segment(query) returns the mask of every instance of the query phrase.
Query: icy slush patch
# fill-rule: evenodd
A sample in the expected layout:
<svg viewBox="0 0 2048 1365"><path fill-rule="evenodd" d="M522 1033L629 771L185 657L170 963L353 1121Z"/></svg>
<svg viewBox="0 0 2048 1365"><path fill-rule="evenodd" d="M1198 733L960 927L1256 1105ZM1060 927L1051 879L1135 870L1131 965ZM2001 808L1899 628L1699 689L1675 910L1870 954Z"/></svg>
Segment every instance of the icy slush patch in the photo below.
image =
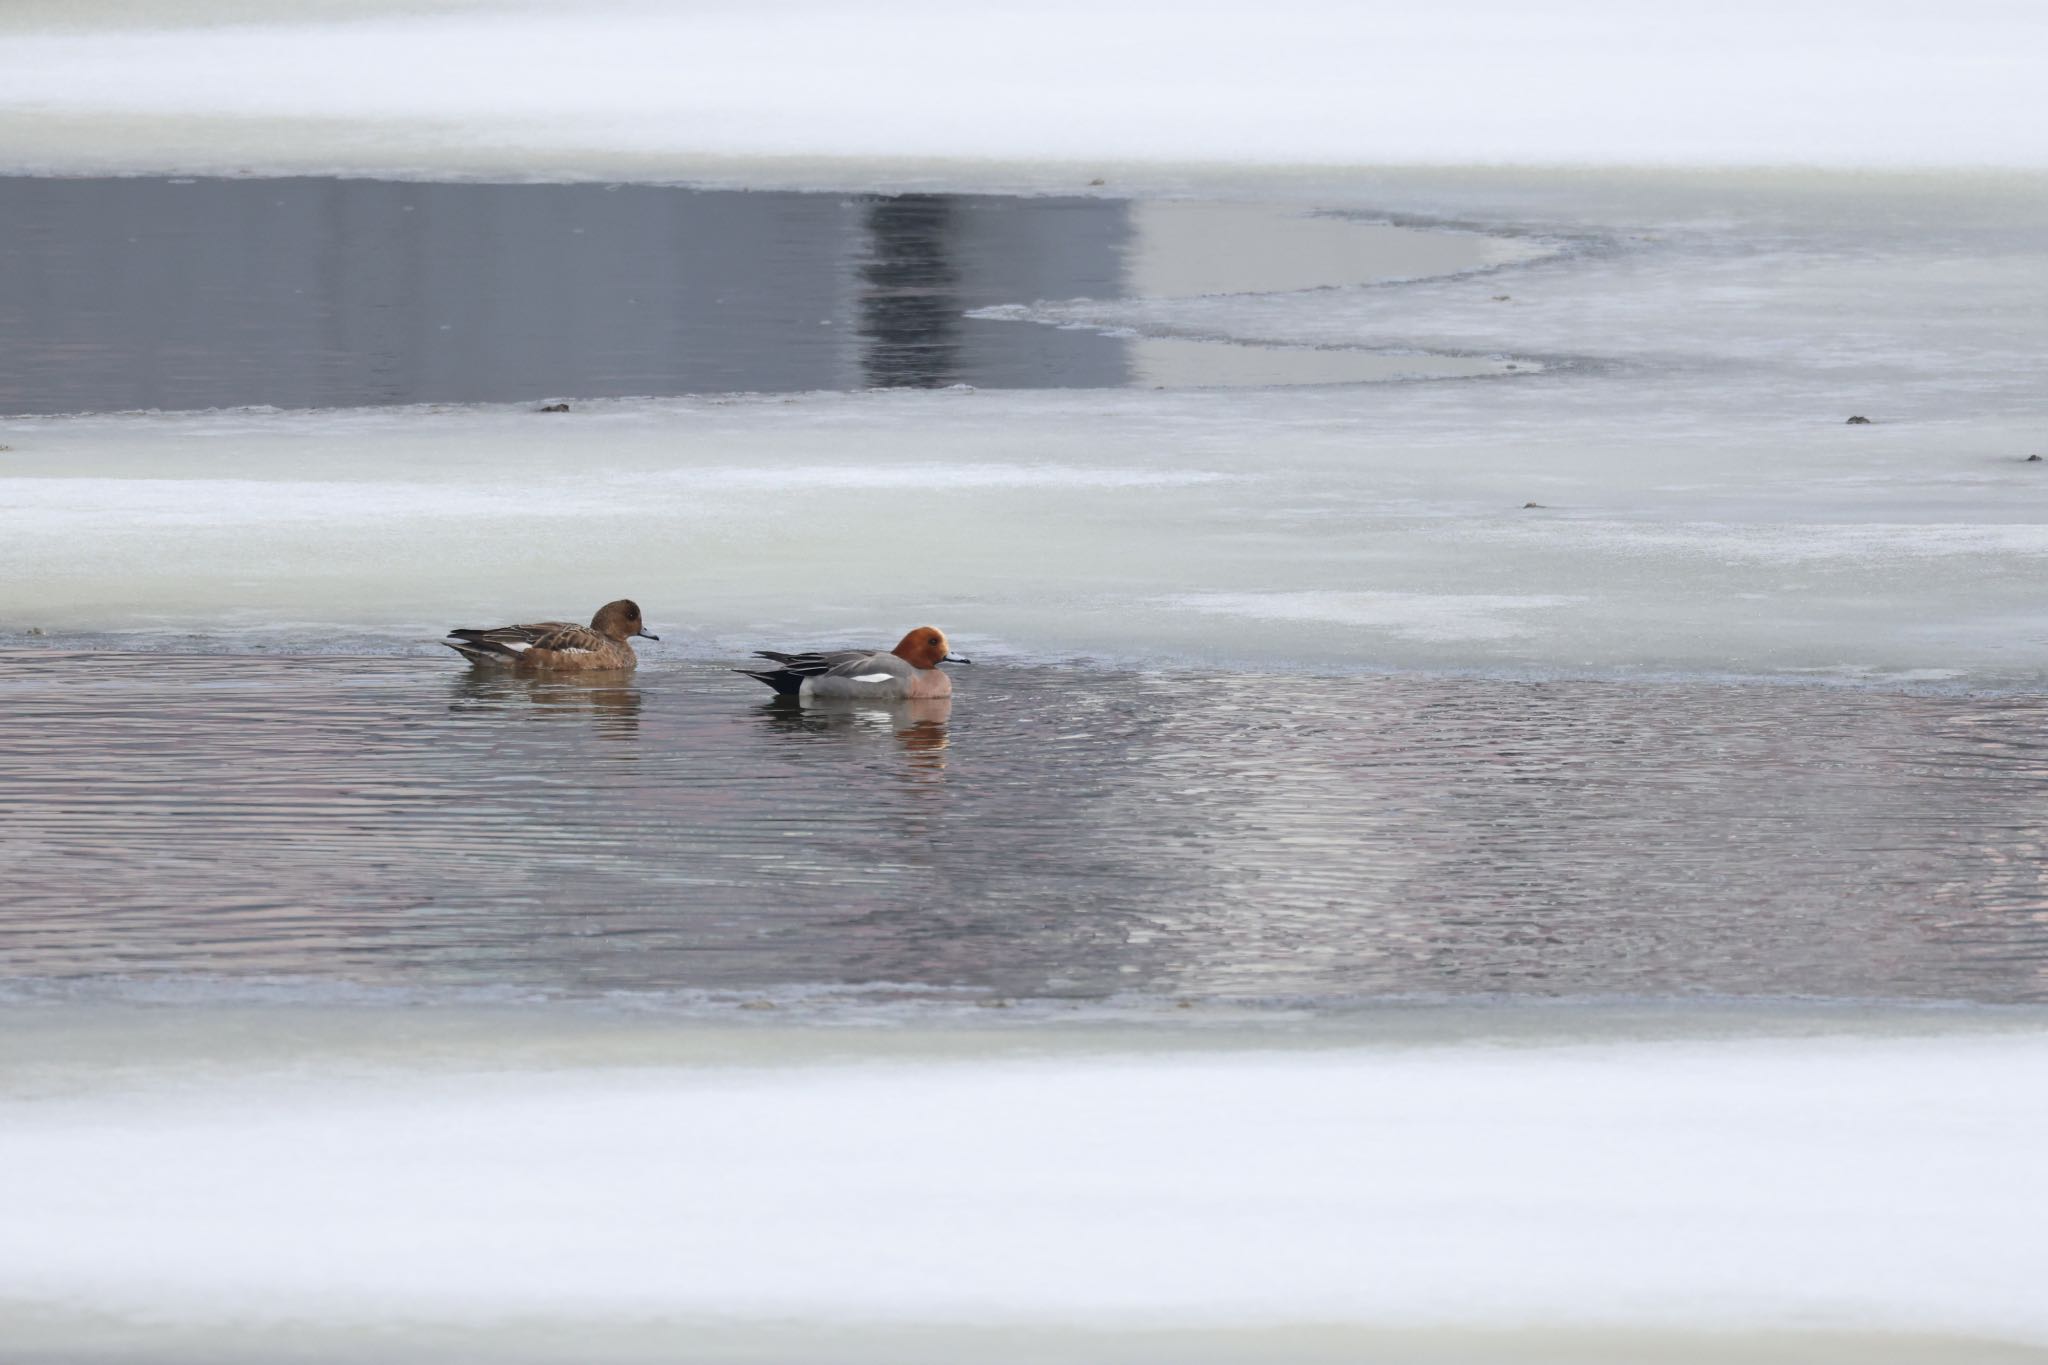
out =
<svg viewBox="0 0 2048 1365"><path fill-rule="evenodd" d="M1227 480L1234 476L1212 471L966 463L960 465L720 467L549 480L522 488L498 489L443 482L217 479L0 478L0 515L34 518L39 530L105 528L126 519L167 527L306 523L424 521L454 518L533 517L539 514L602 517L615 513L634 491L661 491L668 497L701 493L800 494L839 491L1105 490L1185 487Z"/></svg>
<svg viewBox="0 0 2048 1365"><path fill-rule="evenodd" d="M1500 640L1526 635L1539 625L1517 615L1571 606L1586 599L1564 595L1432 594L1393 592L1272 592L1189 594L1162 599L1166 604L1205 613L1282 621L1297 621L1379 629L1411 639L1443 642Z"/></svg>
<svg viewBox="0 0 2048 1365"><path fill-rule="evenodd" d="M687 485L712 490L771 491L889 490L1124 489L1184 487L1231 480L1243 476L1203 469L1149 469L1107 466L967 462L955 464L840 465L801 465L787 468L715 467L651 476L647 482Z"/></svg>
<svg viewBox="0 0 2048 1365"><path fill-rule="evenodd" d="M1978 555L2030 558L2048 555L2048 525L2033 523L1999 524L1945 523L1802 523L1747 525L1719 523L1681 523L1664 526L1570 519L1570 533L1582 543L1618 554L1683 552L1709 560L1800 565L1847 561L1891 562ZM1495 524L1476 531L1475 538L1532 543L1555 539L1555 529Z"/></svg>

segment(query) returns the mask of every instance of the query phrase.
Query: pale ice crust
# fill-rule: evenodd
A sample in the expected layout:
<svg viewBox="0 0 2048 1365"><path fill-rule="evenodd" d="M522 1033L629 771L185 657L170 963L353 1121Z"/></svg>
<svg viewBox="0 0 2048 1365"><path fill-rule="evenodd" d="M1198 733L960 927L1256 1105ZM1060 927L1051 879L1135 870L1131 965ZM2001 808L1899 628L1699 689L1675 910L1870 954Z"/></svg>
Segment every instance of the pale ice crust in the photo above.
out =
<svg viewBox="0 0 2048 1365"><path fill-rule="evenodd" d="M2034 5L1964 0L1935 9L1905 0L1659 7L1567 0L1536 7L1500 0L1399 7L1282 0L1256 8L1124 0L1097 3L939 5L934 0L678 6L623 0L576 5L366 1L278 7L226 0L148 7L122 0L36 1L0 17L8 67L0 91L3 161L17 169L334 171L618 178L704 178L746 163L742 178L830 176L829 163L886 161L958 181L992 165L1124 168L1166 165L1508 164L2048 165L2048 126L2038 116L2038 55L2048 48L2048 18Z"/></svg>
<svg viewBox="0 0 2048 1365"><path fill-rule="evenodd" d="M305 1017L275 1021L294 1049L221 1050L187 1014L178 1026L191 1054L132 1065L115 1030L68 1027L66 1045L10 1072L0 1102L0 1274L12 1307L90 1303L98 1313L190 1323L663 1319L1218 1326L1301 1324L1778 1328L1949 1333L2044 1345L2048 1322L2031 1255L2047 1185L2032 1146L2048 1115L2043 1089L2018 1082L2048 1066L2048 1038L2034 1022L1944 1024L1938 1019L1762 1036L1389 1042L1210 1036L1164 1044L944 1035L922 1046L898 1034L886 1060L827 1030L696 1043L697 1060L664 1060L647 1037L605 1053L587 1038L509 1050L414 1020L381 1049L350 1055Z"/></svg>
<svg viewBox="0 0 2048 1365"><path fill-rule="evenodd" d="M1572 605L1572 599L1535 595L1444 595L1361 592L1357 593L1303 593L1195 594L1166 598L1165 603L1207 613L1240 618L1381 629L1391 634L1432 641L1501 639L1532 632L1530 612Z"/></svg>

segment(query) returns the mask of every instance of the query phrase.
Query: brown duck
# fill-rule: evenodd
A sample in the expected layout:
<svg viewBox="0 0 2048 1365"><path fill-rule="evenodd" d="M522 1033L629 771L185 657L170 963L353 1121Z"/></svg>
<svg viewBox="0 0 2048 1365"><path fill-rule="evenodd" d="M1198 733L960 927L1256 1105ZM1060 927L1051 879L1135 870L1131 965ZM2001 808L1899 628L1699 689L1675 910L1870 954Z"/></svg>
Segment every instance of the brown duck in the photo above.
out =
<svg viewBox="0 0 2048 1365"><path fill-rule="evenodd" d="M632 600L620 599L600 607L587 627L564 622L546 622L484 629L456 628L442 642L480 667L508 667L523 672L625 671L636 668L637 659L629 638L660 639L643 628L641 609Z"/></svg>

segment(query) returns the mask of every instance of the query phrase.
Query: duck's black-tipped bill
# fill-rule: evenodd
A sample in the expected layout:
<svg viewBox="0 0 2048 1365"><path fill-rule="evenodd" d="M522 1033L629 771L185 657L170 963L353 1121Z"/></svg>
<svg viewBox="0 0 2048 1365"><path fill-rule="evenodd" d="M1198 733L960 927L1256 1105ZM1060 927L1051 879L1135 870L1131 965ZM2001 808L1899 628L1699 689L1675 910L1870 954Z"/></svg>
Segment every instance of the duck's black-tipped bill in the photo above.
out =
<svg viewBox="0 0 2048 1365"><path fill-rule="evenodd" d="M659 641L660 637L642 628L637 634L637 638L643 638L651 640Z"/></svg>
<svg viewBox="0 0 2048 1365"><path fill-rule="evenodd" d="M965 657L949 653L940 660L941 663L963 664L970 665L974 662Z"/></svg>

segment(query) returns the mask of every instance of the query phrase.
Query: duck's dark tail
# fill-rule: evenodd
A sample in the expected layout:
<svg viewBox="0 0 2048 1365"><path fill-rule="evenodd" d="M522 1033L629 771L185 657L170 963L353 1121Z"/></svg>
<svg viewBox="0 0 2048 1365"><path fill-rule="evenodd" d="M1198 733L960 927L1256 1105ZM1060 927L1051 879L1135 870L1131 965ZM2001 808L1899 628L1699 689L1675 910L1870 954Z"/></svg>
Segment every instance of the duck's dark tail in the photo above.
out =
<svg viewBox="0 0 2048 1365"><path fill-rule="evenodd" d="M859 657L851 652L828 655L815 652L791 653L772 650L760 650L755 653L779 666L772 670L735 669L768 685L780 695L798 695L805 679L826 673L836 661Z"/></svg>
<svg viewBox="0 0 2048 1365"><path fill-rule="evenodd" d="M742 673L767 685L779 695L792 696L799 694L805 676L785 668L773 670L756 671L744 669L732 670Z"/></svg>
<svg viewBox="0 0 2048 1365"><path fill-rule="evenodd" d="M476 665L496 665L512 663L518 659L520 651L486 638L480 638L481 632L459 631L440 641Z"/></svg>

